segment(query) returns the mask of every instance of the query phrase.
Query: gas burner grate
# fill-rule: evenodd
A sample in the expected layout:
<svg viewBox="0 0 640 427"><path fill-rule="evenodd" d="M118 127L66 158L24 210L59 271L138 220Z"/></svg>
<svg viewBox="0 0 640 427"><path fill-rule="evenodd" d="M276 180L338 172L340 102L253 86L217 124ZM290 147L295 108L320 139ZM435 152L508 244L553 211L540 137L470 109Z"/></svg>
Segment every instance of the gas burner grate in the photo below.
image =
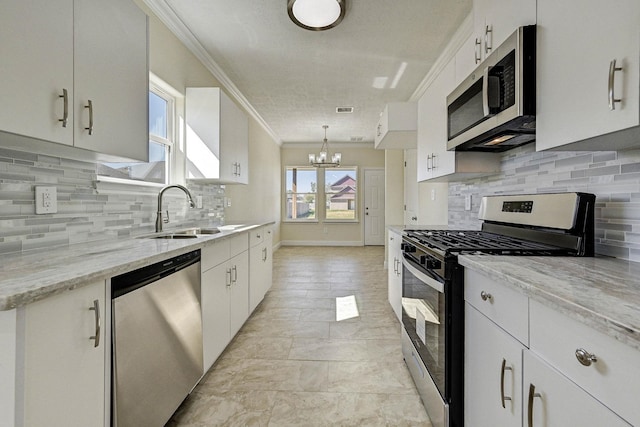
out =
<svg viewBox="0 0 640 427"><path fill-rule="evenodd" d="M421 230L407 232L408 237L429 248L434 248L447 253L474 252L492 254L533 255L537 254L544 255L567 253L566 249L544 244L483 231L467 230Z"/></svg>

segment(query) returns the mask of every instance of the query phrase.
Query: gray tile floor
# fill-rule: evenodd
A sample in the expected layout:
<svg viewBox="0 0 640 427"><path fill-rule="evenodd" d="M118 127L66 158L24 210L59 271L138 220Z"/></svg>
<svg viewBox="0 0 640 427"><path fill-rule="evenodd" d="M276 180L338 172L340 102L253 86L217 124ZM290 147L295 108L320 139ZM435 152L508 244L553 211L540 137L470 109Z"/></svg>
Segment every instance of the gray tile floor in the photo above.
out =
<svg viewBox="0 0 640 427"><path fill-rule="evenodd" d="M265 298L202 381L178 410L167 426L174 427L241 426L431 426L401 355L400 326L387 301L387 272L383 269L384 247L283 247L274 254L273 285ZM355 295L358 316L337 321L343 304L335 299Z"/></svg>

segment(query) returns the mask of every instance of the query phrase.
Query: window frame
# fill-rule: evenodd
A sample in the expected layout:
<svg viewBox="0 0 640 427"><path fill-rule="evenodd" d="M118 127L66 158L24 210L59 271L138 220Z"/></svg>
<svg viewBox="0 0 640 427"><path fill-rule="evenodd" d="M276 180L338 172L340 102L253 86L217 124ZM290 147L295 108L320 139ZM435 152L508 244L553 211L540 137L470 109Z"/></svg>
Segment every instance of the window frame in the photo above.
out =
<svg viewBox="0 0 640 427"><path fill-rule="evenodd" d="M357 166L341 166L336 168L324 168L323 179L323 203L324 210L322 219L324 222L335 223L360 223L359 212L360 208L359 197L359 171ZM354 177L356 184L354 199L355 206L353 219L329 218L327 216L328 207L327 206L329 198L328 195L338 193L327 193L328 184L326 181L326 170L338 171L345 170L349 171L353 170L356 176Z"/></svg>
<svg viewBox="0 0 640 427"><path fill-rule="evenodd" d="M98 182L107 182L120 184L161 188L171 183L173 179L171 175L176 162L175 149L177 138L176 130L177 128L176 123L178 119L176 108L177 97L162 87L166 84L150 73L148 93L152 93L161 98L167 102L166 123L166 130L167 138L148 132L148 144L153 143L164 145L166 149L165 178L163 183L151 181L147 181L114 177L107 175L97 175ZM103 163L128 163L126 162L100 162ZM133 163L143 163L141 162L130 162Z"/></svg>
<svg viewBox="0 0 640 427"><path fill-rule="evenodd" d="M283 196L282 221L290 223L319 223L318 208L320 206L319 197L320 192L318 191L319 185L318 181L319 179L317 168L308 166L285 166L283 169L283 179L284 187ZM316 175L316 189L315 193L310 192L292 193L293 194L315 194L315 217L310 219L300 218L287 218L287 211L288 194L287 183L287 172L294 169L309 171L313 171Z"/></svg>
<svg viewBox="0 0 640 427"><path fill-rule="evenodd" d="M342 166L335 168L320 168L307 165L303 166L285 165L283 168L283 186L282 209L282 222L289 223L303 224L332 223L344 223L355 224L360 223L360 196L358 187L359 175L359 168L356 166ZM299 219L287 218L287 202L288 198L287 179L287 172L292 169L307 170L313 170L316 174L316 189L315 196L316 210L314 219ZM327 212L328 194L336 194L326 192L326 170L342 171L341 170L355 171L356 190L354 200L355 206L354 219L327 218ZM305 192L297 194L314 194Z"/></svg>

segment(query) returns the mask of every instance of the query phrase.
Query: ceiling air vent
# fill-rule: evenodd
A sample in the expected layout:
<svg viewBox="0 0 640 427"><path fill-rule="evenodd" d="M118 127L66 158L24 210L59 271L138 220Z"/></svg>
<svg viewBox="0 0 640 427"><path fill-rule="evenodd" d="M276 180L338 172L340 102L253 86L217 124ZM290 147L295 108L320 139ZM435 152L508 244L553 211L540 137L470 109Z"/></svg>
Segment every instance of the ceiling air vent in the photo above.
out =
<svg viewBox="0 0 640 427"><path fill-rule="evenodd" d="M336 113L353 113L354 109L354 107L336 107Z"/></svg>
<svg viewBox="0 0 640 427"><path fill-rule="evenodd" d="M362 136L352 136L350 139L351 142L362 142L364 139L364 137Z"/></svg>

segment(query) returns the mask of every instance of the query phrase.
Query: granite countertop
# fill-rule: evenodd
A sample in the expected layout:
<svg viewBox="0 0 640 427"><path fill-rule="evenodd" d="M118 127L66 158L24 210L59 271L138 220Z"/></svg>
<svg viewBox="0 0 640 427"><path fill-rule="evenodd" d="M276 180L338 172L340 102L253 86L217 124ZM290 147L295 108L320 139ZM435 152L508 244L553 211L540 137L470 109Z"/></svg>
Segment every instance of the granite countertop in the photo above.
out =
<svg viewBox="0 0 640 427"><path fill-rule="evenodd" d="M595 257L562 257L462 255L458 257L459 263L465 267L481 272L490 277L519 289L530 298L537 300L579 321L628 345L640 350L640 264L615 258Z"/></svg>
<svg viewBox="0 0 640 427"><path fill-rule="evenodd" d="M222 227L221 233L210 235L201 235L197 238L187 239L153 239L141 237L79 244L66 247L16 254L4 255L0 261L0 311L12 309L69 290L102 280L193 250L200 249L217 241L261 226L275 224L271 221L258 223L247 223L235 227L229 226Z"/></svg>

